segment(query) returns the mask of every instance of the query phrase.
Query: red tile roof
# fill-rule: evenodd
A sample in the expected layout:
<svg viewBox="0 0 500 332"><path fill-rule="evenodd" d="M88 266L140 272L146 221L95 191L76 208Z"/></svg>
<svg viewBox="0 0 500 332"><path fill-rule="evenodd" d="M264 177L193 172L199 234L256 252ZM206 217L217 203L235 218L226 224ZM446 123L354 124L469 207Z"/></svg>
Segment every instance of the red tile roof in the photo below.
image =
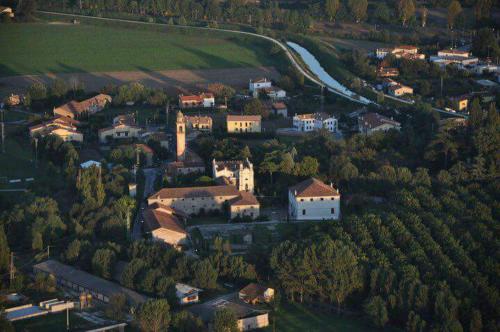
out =
<svg viewBox="0 0 500 332"><path fill-rule="evenodd" d="M229 202L231 206L242 206L255 205L259 205L259 203L255 197L252 193L241 191L243 192L240 192L239 196L234 198Z"/></svg>
<svg viewBox="0 0 500 332"><path fill-rule="evenodd" d="M385 124L389 124L395 126L400 126L400 123L377 113L366 113L359 117L359 121L363 126L368 128L371 129L378 127Z"/></svg>
<svg viewBox="0 0 500 332"><path fill-rule="evenodd" d="M149 199L158 199L181 198L209 197L222 196L229 196L232 198L238 196L239 192L236 187L232 186L222 185L220 186L192 187L180 188L164 188L156 193L149 197Z"/></svg>
<svg viewBox="0 0 500 332"><path fill-rule="evenodd" d="M170 208L160 204L154 204L144 210L143 215L146 226L152 231L161 228L167 229L175 232L183 234L187 234L187 233L181 223L175 215L173 215L174 211Z"/></svg>
<svg viewBox="0 0 500 332"><path fill-rule="evenodd" d="M299 183L294 186L290 187L289 189L295 197L311 197L334 196L339 196L338 191L330 186L315 178L310 178L306 180Z"/></svg>
<svg viewBox="0 0 500 332"><path fill-rule="evenodd" d="M227 121L261 121L261 115L227 115Z"/></svg>

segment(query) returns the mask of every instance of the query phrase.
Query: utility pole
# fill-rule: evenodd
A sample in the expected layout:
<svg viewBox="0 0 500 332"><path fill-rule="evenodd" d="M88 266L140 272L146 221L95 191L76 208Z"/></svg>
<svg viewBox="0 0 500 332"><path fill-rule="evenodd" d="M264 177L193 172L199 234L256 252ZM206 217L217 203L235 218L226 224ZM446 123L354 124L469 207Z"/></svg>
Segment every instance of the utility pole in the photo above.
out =
<svg viewBox="0 0 500 332"><path fill-rule="evenodd" d="M38 147L37 149L38 145L38 138L36 137L34 138L35 146L35 168L37 168L37 163L38 159L37 161Z"/></svg>
<svg viewBox="0 0 500 332"><path fill-rule="evenodd" d="M10 286L12 286L14 278L15 278L14 258L14 253L12 252L11 251L10 264L9 272L10 276Z"/></svg>
<svg viewBox="0 0 500 332"><path fill-rule="evenodd" d="M1 125L1 131L2 147L2 153L5 153L5 136L4 123L2 120ZM3 115L3 110L2 113Z"/></svg>
<svg viewBox="0 0 500 332"><path fill-rule="evenodd" d="M165 109L166 115L166 125L168 129L169 115L169 111L170 101L167 101L167 104Z"/></svg>
<svg viewBox="0 0 500 332"><path fill-rule="evenodd" d="M70 306L66 305L66 330L69 331L70 331L69 315L69 307ZM68 301L65 302L68 303Z"/></svg>
<svg viewBox="0 0 500 332"><path fill-rule="evenodd" d="M47 248L47 257L49 260L50 256L50 245L48 245Z"/></svg>

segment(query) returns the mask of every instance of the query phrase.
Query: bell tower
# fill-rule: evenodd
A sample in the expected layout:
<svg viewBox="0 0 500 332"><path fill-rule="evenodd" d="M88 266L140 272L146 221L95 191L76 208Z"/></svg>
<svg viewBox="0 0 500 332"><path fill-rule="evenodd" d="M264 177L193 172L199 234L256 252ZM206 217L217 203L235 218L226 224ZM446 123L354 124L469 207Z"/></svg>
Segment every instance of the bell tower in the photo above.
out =
<svg viewBox="0 0 500 332"><path fill-rule="evenodd" d="M177 147L176 153L177 161L183 161L185 156L186 144L186 137L185 139L186 132L186 128L185 119L181 111L180 110L177 114L176 123L176 140L177 144L176 149Z"/></svg>

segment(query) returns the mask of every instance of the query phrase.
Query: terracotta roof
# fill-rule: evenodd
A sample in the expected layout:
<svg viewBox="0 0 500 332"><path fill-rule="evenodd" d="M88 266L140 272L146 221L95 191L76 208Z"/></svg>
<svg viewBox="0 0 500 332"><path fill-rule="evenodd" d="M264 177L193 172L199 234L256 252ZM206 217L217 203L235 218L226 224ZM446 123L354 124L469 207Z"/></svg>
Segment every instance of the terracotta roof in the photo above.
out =
<svg viewBox="0 0 500 332"><path fill-rule="evenodd" d="M120 122L115 124L110 127L102 128L98 130L99 133L115 129L120 128L129 128L142 129L141 127L130 124Z"/></svg>
<svg viewBox="0 0 500 332"><path fill-rule="evenodd" d="M136 148L139 148L142 152L150 154L154 154L154 151L148 146L144 144L135 144Z"/></svg>
<svg viewBox="0 0 500 332"><path fill-rule="evenodd" d="M446 50L441 50L438 52L449 53L454 54L467 55L470 53L467 51L455 49L444 49Z"/></svg>
<svg viewBox="0 0 500 332"><path fill-rule="evenodd" d="M327 119L334 117L324 112L316 112L318 113L302 114L296 115L296 117L302 120L309 119L314 119L318 120L323 121Z"/></svg>
<svg viewBox="0 0 500 332"><path fill-rule="evenodd" d="M253 80L252 83L262 83L271 82L266 78L258 78L260 79Z"/></svg>
<svg viewBox="0 0 500 332"><path fill-rule="evenodd" d="M260 296L263 296L265 291L269 288L268 287L255 283L251 283L239 291L239 293L247 297L252 298L256 298Z"/></svg>
<svg viewBox="0 0 500 332"><path fill-rule="evenodd" d="M259 203L253 194L248 192L243 191L239 193L239 196L234 198L229 202L231 206L242 206L255 205L259 205Z"/></svg>
<svg viewBox="0 0 500 332"><path fill-rule="evenodd" d="M77 115L86 111L93 105L97 105L100 107L104 107L107 103L112 101L111 96L103 94L98 94L98 95L80 102L73 100L61 106L56 108L73 114Z"/></svg>
<svg viewBox="0 0 500 332"><path fill-rule="evenodd" d="M152 231L161 228L167 229L178 233L187 234L187 233L182 225L171 209L161 205L157 204L158 205L148 207L143 211L143 215L146 226Z"/></svg>
<svg viewBox="0 0 500 332"><path fill-rule="evenodd" d="M214 98L214 95L213 94L208 92L209 93L201 93L197 95L180 95L179 98L181 102L191 102L193 101L201 103L204 99L213 98Z"/></svg>
<svg viewBox="0 0 500 332"><path fill-rule="evenodd" d="M226 160L218 161L214 159L213 163L215 166L217 171L220 171L225 169L226 168L232 171L235 171L239 169L241 164L245 168L249 168L251 164L250 163L248 159L242 160Z"/></svg>
<svg viewBox="0 0 500 332"><path fill-rule="evenodd" d="M186 121L192 124L202 124L211 125L212 123L212 118L208 116L185 116Z"/></svg>
<svg viewBox="0 0 500 332"><path fill-rule="evenodd" d="M389 124L395 126L400 126L400 123L377 113L366 113L359 117L359 121L363 126L368 128L371 129L376 128L380 126L385 124Z"/></svg>
<svg viewBox="0 0 500 332"><path fill-rule="evenodd" d="M417 47L412 45L401 45L396 47L394 47L398 49L409 50L417 49Z"/></svg>
<svg viewBox="0 0 500 332"><path fill-rule="evenodd" d="M164 188L156 193L149 197L149 199L157 199L180 198L210 197L219 196L232 196L231 198L239 195L239 192L235 186L228 186L222 185L220 186L192 187L180 188Z"/></svg>
<svg viewBox="0 0 500 332"><path fill-rule="evenodd" d="M227 115L227 121L261 121L261 115Z"/></svg>
<svg viewBox="0 0 500 332"><path fill-rule="evenodd" d="M306 180L299 183L294 186L290 187L289 189L295 197L311 197L332 196L338 196L339 194L337 190L319 180L315 178L310 178Z"/></svg>

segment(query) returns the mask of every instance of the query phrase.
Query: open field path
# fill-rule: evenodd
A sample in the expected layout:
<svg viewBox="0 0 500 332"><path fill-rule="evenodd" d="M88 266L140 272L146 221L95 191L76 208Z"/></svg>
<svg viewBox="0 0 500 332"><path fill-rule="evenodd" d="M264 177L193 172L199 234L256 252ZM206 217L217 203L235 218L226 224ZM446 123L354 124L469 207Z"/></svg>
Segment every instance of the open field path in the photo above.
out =
<svg viewBox="0 0 500 332"><path fill-rule="evenodd" d="M130 82L138 81L151 88L166 88L168 92L174 94L206 89L207 85L211 83L217 82L232 86L236 88L243 88L248 86L249 79L254 79L260 77L267 77L271 79L279 79L279 74L274 67L242 67L244 68L177 70L151 71L127 71L103 72L55 73L49 73L42 75L24 75L18 76L0 77L0 95L8 94L13 92L18 93L22 92L34 82L42 82L49 84L53 79L60 78L69 82L76 80L83 83L87 91L98 91L108 84L120 85Z"/></svg>

